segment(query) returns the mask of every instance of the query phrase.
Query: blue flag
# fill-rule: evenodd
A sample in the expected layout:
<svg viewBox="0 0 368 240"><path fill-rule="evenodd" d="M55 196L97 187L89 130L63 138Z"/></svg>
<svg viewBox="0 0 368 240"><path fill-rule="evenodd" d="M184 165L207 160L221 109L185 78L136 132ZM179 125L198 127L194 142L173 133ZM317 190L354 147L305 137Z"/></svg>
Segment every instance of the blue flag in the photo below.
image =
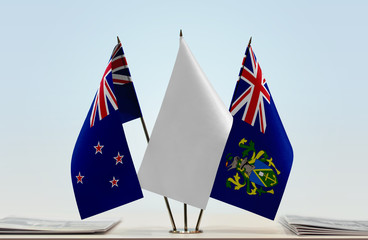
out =
<svg viewBox="0 0 368 240"><path fill-rule="evenodd" d="M122 123L141 117L141 112L138 101L122 47L120 42L114 49L105 71L94 99L81 130L74 149L71 164L71 176L76 200L81 218L86 218L139 199L143 196L125 136Z"/></svg>
<svg viewBox="0 0 368 240"><path fill-rule="evenodd" d="M247 47L231 104L230 108L230 112L233 116L233 123L221 160L212 190L211 197L246 210L250 211L270 219L274 219L281 201L290 172L293 159L293 153L292 148L277 111L271 94L251 46Z"/></svg>

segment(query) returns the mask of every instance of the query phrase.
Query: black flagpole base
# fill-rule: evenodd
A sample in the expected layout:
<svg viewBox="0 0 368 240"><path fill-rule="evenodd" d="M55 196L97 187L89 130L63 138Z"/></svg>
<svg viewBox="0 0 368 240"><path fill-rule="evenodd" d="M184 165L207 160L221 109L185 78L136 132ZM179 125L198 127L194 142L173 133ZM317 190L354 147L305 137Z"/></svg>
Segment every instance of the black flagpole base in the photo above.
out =
<svg viewBox="0 0 368 240"><path fill-rule="evenodd" d="M186 230L182 229L178 229L176 230L171 230L168 232L175 234L194 234L203 233L203 231L201 230L190 229Z"/></svg>

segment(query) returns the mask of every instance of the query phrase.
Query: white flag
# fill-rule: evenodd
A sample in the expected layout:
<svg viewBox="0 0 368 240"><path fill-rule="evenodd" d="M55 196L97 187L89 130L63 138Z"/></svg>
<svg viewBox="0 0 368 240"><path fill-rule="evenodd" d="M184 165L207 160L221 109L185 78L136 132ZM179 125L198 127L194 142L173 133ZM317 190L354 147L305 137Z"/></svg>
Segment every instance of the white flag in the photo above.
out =
<svg viewBox="0 0 368 240"><path fill-rule="evenodd" d="M209 198L222 154L232 125L232 117L208 80L182 37L181 36L179 51L166 93L138 174L142 188L199 208L205 209Z"/></svg>

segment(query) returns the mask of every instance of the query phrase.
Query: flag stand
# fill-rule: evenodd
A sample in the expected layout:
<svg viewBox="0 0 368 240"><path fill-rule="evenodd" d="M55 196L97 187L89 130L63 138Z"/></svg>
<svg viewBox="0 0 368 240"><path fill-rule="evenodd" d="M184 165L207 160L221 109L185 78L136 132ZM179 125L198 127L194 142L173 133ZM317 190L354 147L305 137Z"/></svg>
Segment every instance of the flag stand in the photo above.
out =
<svg viewBox="0 0 368 240"><path fill-rule="evenodd" d="M181 234L192 234L201 233L204 231L200 230L199 229L200 221L202 216L203 210L204 209L201 209L199 217L197 223L196 228L194 230L190 230L188 229L187 216L187 204L184 203L184 229L182 230L173 230L169 231L170 233Z"/></svg>

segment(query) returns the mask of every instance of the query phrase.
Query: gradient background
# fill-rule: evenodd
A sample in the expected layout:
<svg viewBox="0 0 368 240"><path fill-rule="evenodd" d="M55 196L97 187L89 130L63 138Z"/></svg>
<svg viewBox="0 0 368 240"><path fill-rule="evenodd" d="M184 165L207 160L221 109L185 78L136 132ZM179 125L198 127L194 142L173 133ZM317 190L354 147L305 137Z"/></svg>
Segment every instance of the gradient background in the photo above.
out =
<svg viewBox="0 0 368 240"><path fill-rule="evenodd" d="M0 1L0 63L1 83L0 106L1 111L0 126L0 216L14 215L54 217L64 215L72 219L79 219L70 178L70 161L75 142L86 116L118 35L122 42L149 133L153 128L174 64L179 45L179 30L183 29L185 39L202 68L225 104L229 106L248 39L253 36L252 45L265 76L294 151L294 163L278 215L292 214L368 220L367 158L368 110L365 97L368 84L366 75L368 50L367 15L368 1L260 1L256 3L249 1L59 1ZM145 198L100 215L95 218L140 213L167 214L162 197L145 191ZM138 119L125 126L136 169L140 166L147 143ZM210 198L206 213L251 214ZM181 211L182 205L172 201L174 211Z"/></svg>

